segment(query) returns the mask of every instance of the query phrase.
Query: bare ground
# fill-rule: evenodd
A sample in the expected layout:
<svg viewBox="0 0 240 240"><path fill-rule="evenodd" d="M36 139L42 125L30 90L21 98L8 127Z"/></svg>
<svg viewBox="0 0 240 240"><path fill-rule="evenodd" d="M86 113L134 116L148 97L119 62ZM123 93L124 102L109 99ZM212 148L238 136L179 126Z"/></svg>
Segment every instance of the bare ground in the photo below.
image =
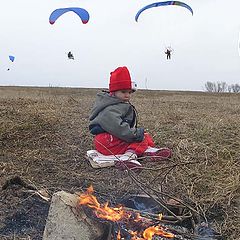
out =
<svg viewBox="0 0 240 240"><path fill-rule="evenodd" d="M173 159L166 165L143 161L143 165L153 170L145 170L137 176L143 183L148 184L154 179L151 187L158 189L164 181L164 190L173 196L183 199L201 210L202 215L206 217L213 227L227 239L239 239L240 229L240 94L216 94L191 92L150 91L142 90L135 94L132 101L139 113L139 124L145 127L153 136L157 146L168 146L173 148L174 154ZM98 195L112 201L129 193L142 192L126 173L113 168L96 170L91 168L85 157L86 151L92 147L92 137L88 131L88 120L89 112L94 102L97 89L39 88L11 87L0 87L0 185L4 186L7 180L17 175L38 189L45 189L51 194L59 190L65 190L70 192L81 191L92 183ZM17 184L11 184L0 191L0 239L41 239L47 215L49 204ZM154 169L171 164L190 162L194 163L175 167L170 173Z"/></svg>

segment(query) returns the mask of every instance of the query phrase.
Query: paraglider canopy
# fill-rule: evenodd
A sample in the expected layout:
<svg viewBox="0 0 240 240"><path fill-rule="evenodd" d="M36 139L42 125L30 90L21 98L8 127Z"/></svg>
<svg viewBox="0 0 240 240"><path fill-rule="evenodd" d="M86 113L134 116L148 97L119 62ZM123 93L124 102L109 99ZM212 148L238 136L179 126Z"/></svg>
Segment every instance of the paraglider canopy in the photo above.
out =
<svg viewBox="0 0 240 240"><path fill-rule="evenodd" d="M10 61L14 62L15 58L14 56L10 55L9 57Z"/></svg>
<svg viewBox="0 0 240 240"><path fill-rule="evenodd" d="M78 15L82 21L83 24L86 24L89 20L89 14L85 9L81 8L59 8L61 9L57 9L52 12L49 18L49 20L50 24L54 24L57 19L65 13L71 11Z"/></svg>
<svg viewBox="0 0 240 240"><path fill-rule="evenodd" d="M187 8L192 14L193 16L193 11L191 7L185 3L178 1L167 1L163 2L157 2L147 5L139 10L136 15L135 17L135 21L137 22L139 17L141 13L147 9L151 9L150 8L162 6L175 5Z"/></svg>

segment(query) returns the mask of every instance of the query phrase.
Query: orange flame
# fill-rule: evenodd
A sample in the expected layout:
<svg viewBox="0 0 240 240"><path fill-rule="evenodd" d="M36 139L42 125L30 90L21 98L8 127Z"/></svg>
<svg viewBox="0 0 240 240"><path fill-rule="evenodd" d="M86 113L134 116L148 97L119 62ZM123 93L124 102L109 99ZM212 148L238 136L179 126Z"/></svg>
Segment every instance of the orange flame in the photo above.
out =
<svg viewBox="0 0 240 240"><path fill-rule="evenodd" d="M125 211L122 206L118 207L112 208L108 206L108 202L103 205L100 204L97 199L93 194L94 191L92 186L90 186L85 193L81 194L80 197L79 204L82 205L86 205L94 210L95 215L99 218L109 220L115 222L122 221L126 221L130 219L131 218L134 222L138 222L142 220L143 218L140 214L136 214L133 219L132 219L133 215ZM131 240L152 240L153 235L159 235L168 238L174 238L174 234L170 233L164 231L163 227L159 226L152 226L145 229L143 232L131 231L128 232L132 235ZM120 232L119 230L117 237L118 240L122 239L121 238ZM159 220L162 216L162 214L159 214Z"/></svg>
<svg viewBox="0 0 240 240"><path fill-rule="evenodd" d="M120 230L118 231L117 240L121 240Z"/></svg>
<svg viewBox="0 0 240 240"><path fill-rule="evenodd" d="M114 222L122 220L123 218L127 218L126 213L122 208L121 206L118 208L114 208L108 207L108 202L101 206L97 199L93 194L92 196L93 190L92 186L90 186L87 190L87 192L80 195L80 199L79 204L82 205L86 205L91 208L95 210L94 212L98 218L100 218L113 221Z"/></svg>
<svg viewBox="0 0 240 240"><path fill-rule="evenodd" d="M148 240L152 240L152 238L154 235L158 235L169 238L174 238L174 234L166 232L165 232L161 226L152 226L144 230L143 235L144 239Z"/></svg>

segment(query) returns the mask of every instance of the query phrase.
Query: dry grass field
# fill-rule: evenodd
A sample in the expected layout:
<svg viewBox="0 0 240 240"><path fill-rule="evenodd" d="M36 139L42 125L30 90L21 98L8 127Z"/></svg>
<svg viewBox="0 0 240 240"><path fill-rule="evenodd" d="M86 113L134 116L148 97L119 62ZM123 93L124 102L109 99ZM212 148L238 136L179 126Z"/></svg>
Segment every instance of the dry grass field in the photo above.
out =
<svg viewBox="0 0 240 240"><path fill-rule="evenodd" d="M174 153L172 160L168 163L164 164L143 161L142 163L147 169L143 170L137 177L143 184L150 184L152 188L158 189L164 183L164 191L175 197L182 199L198 209L211 225L227 239L240 239L240 112L240 94L219 94L194 92L153 91L139 90L133 97L132 102L137 108L139 115L139 125L143 126L152 134L157 146L167 146L172 148ZM42 88L10 87L0 87L0 186L4 186L7 180L17 175L39 189L45 189L51 194L59 190L65 190L69 192L81 191L92 184L98 194L109 200L120 197L128 193L141 192L141 190L126 173L113 168L99 169L92 169L85 157L86 151L92 148L92 137L88 130L88 117L98 89ZM48 205L34 198L21 187L13 184L0 190L0 239L41 239L43 229L47 215ZM166 166L177 165L170 171ZM162 166L166 167L165 171L161 170Z"/></svg>

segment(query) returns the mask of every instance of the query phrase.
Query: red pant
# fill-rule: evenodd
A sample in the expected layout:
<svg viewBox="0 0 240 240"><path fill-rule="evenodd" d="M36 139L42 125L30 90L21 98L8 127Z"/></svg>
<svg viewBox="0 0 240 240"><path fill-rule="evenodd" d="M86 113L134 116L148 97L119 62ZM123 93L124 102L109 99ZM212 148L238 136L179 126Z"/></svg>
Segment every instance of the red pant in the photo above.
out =
<svg viewBox="0 0 240 240"><path fill-rule="evenodd" d="M94 141L95 149L99 152L105 155L112 155L123 154L128 150L133 150L138 156L142 156L143 154L149 146L154 148L154 143L152 137L147 133L144 134L144 140L141 142L137 142L129 143L122 140L108 133L102 133L95 136Z"/></svg>

